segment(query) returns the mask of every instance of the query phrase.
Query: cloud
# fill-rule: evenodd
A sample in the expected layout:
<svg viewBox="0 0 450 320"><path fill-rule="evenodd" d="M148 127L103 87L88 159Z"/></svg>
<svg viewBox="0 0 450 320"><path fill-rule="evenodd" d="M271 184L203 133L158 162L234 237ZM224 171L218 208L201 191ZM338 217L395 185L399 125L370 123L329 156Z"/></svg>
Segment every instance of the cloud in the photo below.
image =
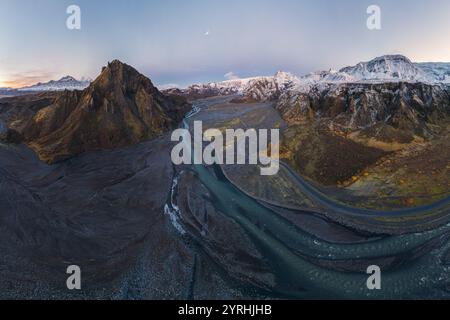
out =
<svg viewBox="0 0 450 320"><path fill-rule="evenodd" d="M238 75L233 72L229 72L225 74L224 77L228 80L235 80L241 78Z"/></svg>
<svg viewBox="0 0 450 320"><path fill-rule="evenodd" d="M181 86L175 83L171 83L167 84L157 85L157 88L160 90L166 90L171 89L180 88Z"/></svg>

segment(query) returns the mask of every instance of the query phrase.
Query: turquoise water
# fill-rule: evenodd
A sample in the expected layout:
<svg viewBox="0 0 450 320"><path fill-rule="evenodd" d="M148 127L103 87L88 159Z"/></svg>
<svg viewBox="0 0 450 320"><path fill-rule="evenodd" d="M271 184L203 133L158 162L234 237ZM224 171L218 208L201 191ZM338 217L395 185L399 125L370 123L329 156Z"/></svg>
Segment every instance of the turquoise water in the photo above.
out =
<svg viewBox="0 0 450 320"><path fill-rule="evenodd" d="M215 175L205 166L196 165L192 167L201 183L207 188L213 200L211 202L217 210L232 219L242 227L253 241L270 265L277 284L273 289L273 294L277 296L298 299L328 298L333 299L395 299L418 298L450 298L450 293L443 289L450 283L450 270L444 258L450 249L449 235L450 223L433 230L417 233L385 237L363 243L345 244L333 243L321 239L306 232L242 192L229 182L222 173L220 167L214 167ZM366 283L369 275L361 272L341 272L332 266L334 262L341 262L362 264L389 257L405 258L406 262L381 273L382 290L368 290ZM396 216L400 214L417 214L418 210L432 210L436 208L448 212L445 201L410 212L406 210L392 213ZM426 246L428 248L425 253L417 254L417 258L409 259ZM188 117L193 117L202 110L197 107ZM318 261L328 261L327 268L320 265ZM346 206L338 205L339 210L347 210ZM379 215L387 216L390 212L384 212ZM370 215L377 215L372 210ZM366 212L355 212L360 215ZM183 124L188 127L187 120ZM350 213L355 208L349 208Z"/></svg>

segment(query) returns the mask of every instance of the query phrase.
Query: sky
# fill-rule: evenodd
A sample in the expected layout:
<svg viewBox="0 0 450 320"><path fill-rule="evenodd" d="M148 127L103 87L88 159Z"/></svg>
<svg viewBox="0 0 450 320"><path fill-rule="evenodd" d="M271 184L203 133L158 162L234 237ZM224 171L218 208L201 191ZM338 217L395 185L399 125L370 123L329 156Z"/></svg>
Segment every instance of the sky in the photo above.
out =
<svg viewBox="0 0 450 320"><path fill-rule="evenodd" d="M446 0L129 0L19 0L0 0L0 87L19 87L66 76L95 78L108 61L118 59L134 67L158 85L170 84L183 86L194 83L224 80L228 78L275 74L279 70L288 71L298 75L320 70L337 69L386 54L404 54L414 61L439 61L450 62L450 1ZM66 10L69 5L78 5L81 10L81 30L69 30L66 26L67 15ZM381 30L369 30L366 23L368 16L366 9L373 3L381 8Z"/></svg>

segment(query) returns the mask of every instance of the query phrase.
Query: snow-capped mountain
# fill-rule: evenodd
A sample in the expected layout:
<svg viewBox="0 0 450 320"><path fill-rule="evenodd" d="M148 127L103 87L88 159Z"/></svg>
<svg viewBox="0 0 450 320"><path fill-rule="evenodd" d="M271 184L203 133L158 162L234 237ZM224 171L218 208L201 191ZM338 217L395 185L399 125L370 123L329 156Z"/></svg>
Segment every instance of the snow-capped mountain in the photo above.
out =
<svg viewBox="0 0 450 320"><path fill-rule="evenodd" d="M318 81L330 83L334 83L367 82L373 82L377 83L386 82L411 82L434 83L450 83L450 63L414 63L406 57L401 55L386 55L374 59L368 62L361 62L354 66L346 67L338 71L332 71L319 73L323 76Z"/></svg>
<svg viewBox="0 0 450 320"><path fill-rule="evenodd" d="M275 99L283 92L294 89L299 90L303 87L308 85L308 83L288 72L278 71L274 76L270 77L265 77L253 80L248 82L244 89L244 95L248 98L252 100L263 101L269 101Z"/></svg>
<svg viewBox="0 0 450 320"><path fill-rule="evenodd" d="M450 84L450 63L416 63L415 65L424 72L436 82L441 83L445 83Z"/></svg>
<svg viewBox="0 0 450 320"><path fill-rule="evenodd" d="M290 73L279 71L273 76L264 76L229 80L218 82L213 82L205 84L196 84L184 89L170 89L165 91L168 92L179 94L189 97L191 99L195 99L212 96L241 95L249 97L255 100L270 100L278 93L301 85L300 79Z"/></svg>
<svg viewBox="0 0 450 320"><path fill-rule="evenodd" d="M20 92L16 89L6 87L2 87L1 89L0 87L0 98L12 96L20 94Z"/></svg>
<svg viewBox="0 0 450 320"><path fill-rule="evenodd" d="M404 56L397 55L380 57L368 62L362 62L354 66L344 68L338 71L330 71L313 73L299 79L303 84L309 82L309 89L305 86L292 88L281 93L276 100L276 107L286 121L291 122L303 121L317 117L328 118L344 127L353 129L370 127L380 122L384 122L397 128L414 131L420 135L427 135L432 131L424 123L434 124L438 125L438 119L448 118L448 103L450 95L450 87L444 84L450 83L450 64L434 63L414 63Z"/></svg>
<svg viewBox="0 0 450 320"><path fill-rule="evenodd" d="M345 67L337 72L330 72L328 76L325 77L323 81L328 82L397 82L401 81L410 82L433 82L433 78L429 76L426 72L413 63L407 57L400 55L385 55L387 56L378 57L368 62L361 62L354 66Z"/></svg>
<svg viewBox="0 0 450 320"><path fill-rule="evenodd" d="M19 89L21 91L58 91L71 90L69 91L78 90L82 90L89 86L90 80L81 79L83 80L78 80L70 76L66 76L57 81L53 80L46 83L39 83L32 86L26 87Z"/></svg>
<svg viewBox="0 0 450 320"><path fill-rule="evenodd" d="M256 77L193 85L185 89L172 89L193 99L217 95L223 95L240 94L252 100L265 101L276 99L282 92L298 92L305 93L315 88L319 90L325 89L331 85L336 85L348 83L377 83L400 82L423 83L433 84L440 83L450 84L450 63L414 63L406 57L401 55L386 55L367 62L361 62L354 66L345 67L338 71L332 70L315 72L299 77L287 72L278 72L273 76Z"/></svg>
<svg viewBox="0 0 450 320"><path fill-rule="evenodd" d="M0 92L4 92L4 93L16 91L18 90L13 88L7 87L1 87L0 90Z"/></svg>
<svg viewBox="0 0 450 320"><path fill-rule="evenodd" d="M271 77L253 77L251 78L235 79L218 82L214 82L206 84L196 84L189 87L188 90L207 91L218 91L221 95L232 94L243 94L248 86L255 81L259 81L264 80Z"/></svg>
<svg viewBox="0 0 450 320"><path fill-rule="evenodd" d="M196 96L191 93L201 94L202 97L218 95L240 94L246 102L273 102L286 121L293 123L317 117L328 118L342 126L353 129L370 127L381 121L397 127L417 132L424 135L431 131L423 122L432 123L436 119L448 117L449 86L442 85L450 79L450 64L416 63L401 55L387 55L336 71L332 70L316 72L300 77L284 72L278 72L273 76L231 80L222 82L191 86L180 93L187 94L191 98Z"/></svg>

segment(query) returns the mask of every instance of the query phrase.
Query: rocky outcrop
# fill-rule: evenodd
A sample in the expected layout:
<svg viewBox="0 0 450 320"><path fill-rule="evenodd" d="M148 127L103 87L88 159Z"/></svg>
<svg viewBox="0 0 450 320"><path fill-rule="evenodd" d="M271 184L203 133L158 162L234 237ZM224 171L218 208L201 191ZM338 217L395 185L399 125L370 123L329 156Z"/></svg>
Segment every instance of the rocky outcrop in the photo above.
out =
<svg viewBox="0 0 450 320"><path fill-rule="evenodd" d="M248 101L272 101L279 97L281 93L300 84L300 80L295 76L286 72L279 71L273 76L248 78L229 80L221 82L214 82L206 84L196 84L184 89L175 88L164 91L166 93L174 94L185 97L190 100L194 100L199 99L218 96L239 95L244 99Z"/></svg>
<svg viewBox="0 0 450 320"><path fill-rule="evenodd" d="M27 144L40 156L41 160L51 163L68 158L87 151L116 148L138 143L158 136L176 125L190 108L189 104L180 97L164 95L155 88L150 80L131 67L116 60L104 67L101 74L89 87L82 91L65 91L54 95L53 100L45 106L39 108L20 130Z"/></svg>
<svg viewBox="0 0 450 320"><path fill-rule="evenodd" d="M287 122L292 123L322 119L329 119L345 128L352 129L360 129L370 127L380 123L385 123L395 128L411 131L420 135L428 135L434 125L438 125L450 117L450 91L445 85L432 85L421 83L389 82L376 84L362 83L331 84L314 86L309 92L300 92L293 90L288 90L281 95L277 104L277 108Z"/></svg>

